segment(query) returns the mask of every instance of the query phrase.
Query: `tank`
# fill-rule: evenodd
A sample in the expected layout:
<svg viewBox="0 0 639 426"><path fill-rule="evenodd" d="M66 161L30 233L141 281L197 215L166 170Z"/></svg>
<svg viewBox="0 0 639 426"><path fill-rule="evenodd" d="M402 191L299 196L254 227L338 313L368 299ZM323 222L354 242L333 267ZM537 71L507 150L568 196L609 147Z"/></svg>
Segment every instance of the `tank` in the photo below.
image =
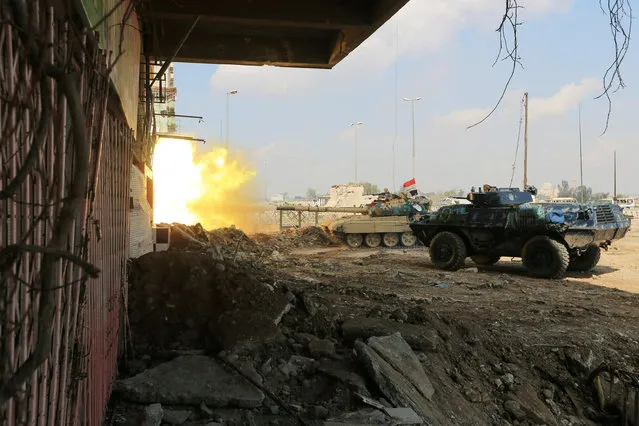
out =
<svg viewBox="0 0 639 426"><path fill-rule="evenodd" d="M468 193L469 205L450 205L418 217L412 216L410 227L418 238L429 248L431 261L435 267L447 270L457 270L464 266L466 258L470 257L480 267L494 264L502 257L521 257L524 265L533 276L544 278L561 278L567 270L587 272L593 269L599 261L601 249L607 249L613 241L624 237L630 227L630 220L624 216L618 206L607 203L580 204L572 203L533 203L534 188L527 188L524 192L517 188L502 188L488 187L489 191Z"/></svg>
<svg viewBox="0 0 639 426"><path fill-rule="evenodd" d="M404 196L386 194L368 206L356 207L328 207L306 206L279 206L276 210L295 211L318 212L356 213L360 214L341 218L326 225L333 234L340 238L349 246L353 248L358 248L364 245L373 248L383 245L387 247L395 247L399 245L411 248L418 241L409 224L409 214L414 218L419 212L426 213L430 208L430 201L424 197L419 197L408 199Z"/></svg>

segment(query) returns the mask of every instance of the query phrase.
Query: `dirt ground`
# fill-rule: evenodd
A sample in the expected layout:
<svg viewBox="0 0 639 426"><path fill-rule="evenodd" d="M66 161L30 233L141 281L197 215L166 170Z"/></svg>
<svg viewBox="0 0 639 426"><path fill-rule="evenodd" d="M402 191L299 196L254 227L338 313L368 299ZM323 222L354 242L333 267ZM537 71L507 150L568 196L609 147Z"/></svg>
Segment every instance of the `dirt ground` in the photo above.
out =
<svg viewBox="0 0 639 426"><path fill-rule="evenodd" d="M249 239L239 231L210 233L211 245L221 244L222 250L208 250L209 255L217 253L231 262L226 268L236 268L253 276L272 292L284 294L292 304L277 327L283 339L237 356L258 373L266 388L306 419L339 419L347 413L360 413L365 404L349 390L353 383L365 383L373 398L383 402L389 394L372 382L355 353L355 340L400 332L415 351L435 390L429 411L429 424L489 425L570 425L621 424L619 417L630 416L630 425L639 425L639 392L603 374L599 399L590 373L601 364L617 370L616 377L625 377L639 388L636 373L639 369L639 234L636 230L604 252L598 266L590 273L569 273L563 280L542 280L529 277L519 260L504 259L494 266L480 270L469 260L462 271L446 272L431 268L426 248L350 249L314 228L275 235L257 235ZM314 358L327 370L326 362L342 373L320 375L313 371L288 376L293 363ZM252 412L258 424L288 424L286 415L273 418L272 402ZM222 424L249 424L244 420L223 419L217 410L216 421ZM167 326L156 322L140 332L159 333ZM193 271L183 286L197 292ZM342 420L343 424L387 424L370 421ZM179 317L173 317L171 330L180 329ZM158 278L158 292L170 293ZM241 285L232 295L234 305L240 296ZM197 420L184 425L213 424ZM172 345L171 349L199 349ZM242 317L232 317L233 321L241 325ZM631 402L622 405L620 396ZM147 300L147 294L141 294L140 301ZM190 417L205 419L200 413ZM132 319L141 311L129 313Z"/></svg>
<svg viewBox="0 0 639 426"><path fill-rule="evenodd" d="M639 229L632 229L628 236L612 246L608 251L603 253L601 261L591 276L581 277L571 277L575 280L600 286L622 290L635 293L639 293Z"/></svg>

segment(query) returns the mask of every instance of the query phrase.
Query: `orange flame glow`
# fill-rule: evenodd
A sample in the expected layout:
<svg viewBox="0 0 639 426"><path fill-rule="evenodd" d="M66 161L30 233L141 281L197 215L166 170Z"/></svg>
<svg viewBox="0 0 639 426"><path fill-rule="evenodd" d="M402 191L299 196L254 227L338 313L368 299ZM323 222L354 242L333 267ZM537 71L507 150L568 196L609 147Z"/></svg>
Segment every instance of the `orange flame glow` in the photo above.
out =
<svg viewBox="0 0 639 426"><path fill-rule="evenodd" d="M153 161L154 185L155 194L154 223L168 223L177 222L190 225L200 222L207 230L234 224L242 228L244 219L253 204L249 188L249 184L256 174L254 170L242 165L238 159L231 159L226 149L219 147L215 147L197 159L193 143L186 140L167 138L161 138L155 147Z"/></svg>

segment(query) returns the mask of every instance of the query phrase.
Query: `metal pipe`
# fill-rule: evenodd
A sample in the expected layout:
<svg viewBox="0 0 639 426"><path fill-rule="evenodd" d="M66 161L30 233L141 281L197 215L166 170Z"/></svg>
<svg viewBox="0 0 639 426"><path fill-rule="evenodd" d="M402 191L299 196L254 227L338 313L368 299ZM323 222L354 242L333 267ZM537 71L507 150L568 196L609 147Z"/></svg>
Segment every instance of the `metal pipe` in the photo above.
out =
<svg viewBox="0 0 639 426"><path fill-rule="evenodd" d="M163 111L159 113L154 113L155 116L169 117L188 118L192 118L196 119L203 120L202 116L185 115L179 114L169 114L165 111Z"/></svg>
<svg viewBox="0 0 639 426"><path fill-rule="evenodd" d="M332 212L353 213L357 213L368 214L368 207L330 207L308 206L278 206L275 210L282 211L287 211L310 212Z"/></svg>
<svg viewBox="0 0 639 426"><path fill-rule="evenodd" d="M206 140L199 138L195 138L186 136L182 136L174 134L168 133L156 133L157 138L167 138L185 140L192 141L196 141L204 143L206 143Z"/></svg>
<svg viewBox="0 0 639 426"><path fill-rule="evenodd" d="M169 59L165 61L156 75L149 85L149 87L152 87L154 83L160 79L164 74L179 52L197 24L200 20L200 16L198 14L195 18L190 28L183 37L178 44L175 50Z"/></svg>

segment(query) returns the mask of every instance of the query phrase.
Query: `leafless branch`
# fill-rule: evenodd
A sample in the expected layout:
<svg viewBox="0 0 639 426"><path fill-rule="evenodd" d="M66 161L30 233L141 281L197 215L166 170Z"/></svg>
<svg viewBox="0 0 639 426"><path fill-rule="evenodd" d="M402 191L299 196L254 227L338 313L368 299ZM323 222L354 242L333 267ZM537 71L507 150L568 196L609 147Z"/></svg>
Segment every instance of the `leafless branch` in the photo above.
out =
<svg viewBox="0 0 639 426"><path fill-rule="evenodd" d="M17 245L22 250L43 253L39 278L40 302L37 323L37 334L32 352L13 374L4 380L0 387L0 405L17 395L22 386L49 356L51 349L55 300L56 277L54 263L61 258L66 258L84 266L91 274L96 275L97 269L79 257L66 253L65 249L76 220L86 199L89 173L89 143L87 139L87 124L83 104L80 96L79 75L66 72L59 65L57 57L53 65L47 64L49 48L36 41L38 29L29 27L28 7L25 0L10 0L12 16L16 26L23 29L29 28L33 31L17 31L36 80L40 82L41 106L40 121L28 155L19 172L10 185L3 192L5 198L21 186L38 156L50 121L50 109L49 76L57 81L59 89L67 100L71 120L72 136L74 151L74 167L69 190L53 226L51 238L46 247L37 248L30 245ZM5 251L3 261L11 261L13 256ZM38 132L43 129L44 135ZM11 250L17 250L15 245Z"/></svg>
<svg viewBox="0 0 639 426"><path fill-rule="evenodd" d="M55 307L55 297L51 290L54 286L55 278L53 263L63 250L73 227L74 221L85 197L88 180L89 168L89 146L86 136L86 120L83 109L76 75L68 74L63 74L56 77L68 102L71 118L75 152L76 167L69 192L69 197L65 200L52 233L52 237L45 251L42 262L40 291L41 292L36 342L33 351L27 359L7 381L0 387L0 404L17 395L19 388L47 358L51 349L51 338L53 327L53 318Z"/></svg>
<svg viewBox="0 0 639 426"><path fill-rule="evenodd" d="M111 17L115 12L118 9L125 3L125 0L120 0L116 5L99 20L90 30L95 31L103 22Z"/></svg>
<svg viewBox="0 0 639 426"><path fill-rule="evenodd" d="M626 87L621 74L621 66L629 49L633 18L630 0L606 0L606 9L604 9L603 0L599 0L599 5L603 13L608 15L609 19L609 24L614 46L614 58L611 64L606 70L602 79L603 87L603 91L594 99L606 98L608 107L605 125L602 135L606 133L608 129L612 108L611 92L613 94L620 89Z"/></svg>
<svg viewBox="0 0 639 426"><path fill-rule="evenodd" d="M495 60L493 66L501 59L511 61L511 70L508 78L496 103L489 113L479 121L467 127L467 130L472 128L486 121L498 108L503 100L513 78L515 74L517 66L522 66L518 51L519 47L518 40L518 28L521 24L518 17L518 11L522 6L518 5L518 0L506 0L505 5L505 10L500 23L496 31L499 33L499 49ZM508 44L509 34L510 29L512 40L512 45Z"/></svg>
<svg viewBox="0 0 639 426"><path fill-rule="evenodd" d="M100 270L99 268L74 254L66 251L55 250L51 248L24 244L12 244L0 250L0 270L5 270L14 262L17 255L22 252L41 253L68 260L76 264L84 269L90 277L95 278L99 276Z"/></svg>
<svg viewBox="0 0 639 426"><path fill-rule="evenodd" d="M49 127L49 121L51 117L51 109L49 88L46 76L43 73L40 79L40 95L42 108L38 125L33 142L26 157L24 162L14 178L0 193L0 200L10 198L25 181L36 161L39 153L46 139ZM44 62L48 49L41 49L37 44L34 37L28 32L20 32L21 38L25 46L31 65L38 71ZM22 0L12 0L11 4L12 6L14 18L18 26L22 28L28 28L27 9L26 3Z"/></svg>

